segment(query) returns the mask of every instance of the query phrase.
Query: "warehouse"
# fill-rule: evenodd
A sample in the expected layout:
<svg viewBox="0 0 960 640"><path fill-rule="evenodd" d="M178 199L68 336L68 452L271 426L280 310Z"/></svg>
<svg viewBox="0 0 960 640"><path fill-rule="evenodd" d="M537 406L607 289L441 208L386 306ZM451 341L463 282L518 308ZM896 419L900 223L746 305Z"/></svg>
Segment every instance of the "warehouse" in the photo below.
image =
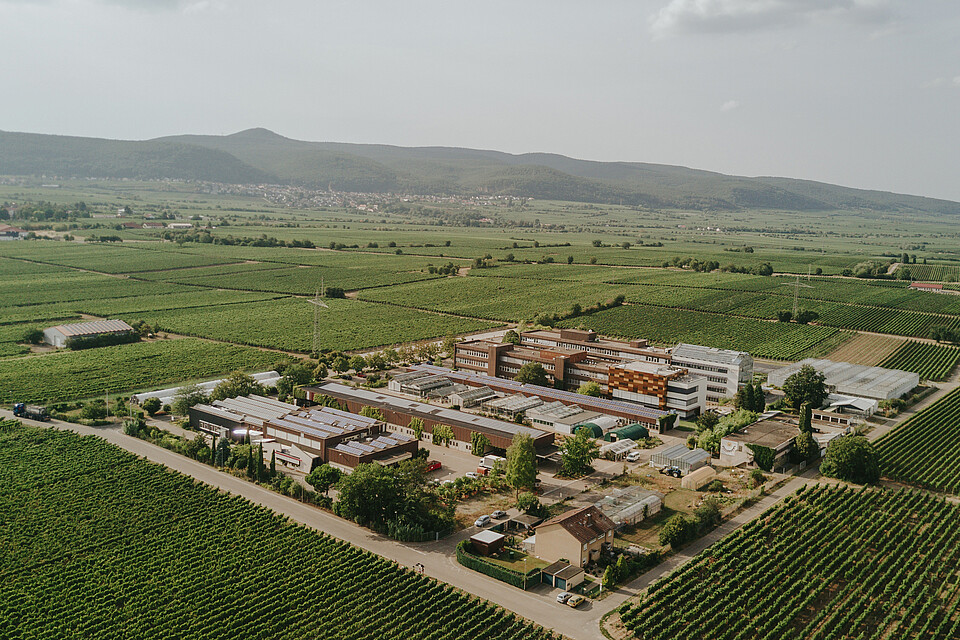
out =
<svg viewBox="0 0 960 640"><path fill-rule="evenodd" d="M781 388L790 376L800 371L801 367L808 365L824 374L828 392L851 396L881 400L898 398L908 393L919 384L919 374L910 372L841 362L809 358L772 372L768 376L768 383Z"/></svg>
<svg viewBox="0 0 960 640"><path fill-rule="evenodd" d="M191 426L219 437L232 437L239 440L249 437L252 443L263 445L265 457L276 453L278 461L307 473L316 463L326 462L348 471L362 463L375 462L388 465L412 457L418 450L418 441L404 434L385 433L385 424L374 419L327 407L320 407L307 410L261 396L247 396L216 401L208 405L196 405L189 410Z"/></svg>
<svg viewBox="0 0 960 640"><path fill-rule="evenodd" d="M96 321L54 326L43 330L44 342L59 348L67 347L77 341L100 339L111 339L121 342L126 338L133 339L137 337L134 329L125 322L118 320L100 320Z"/></svg>
<svg viewBox="0 0 960 640"><path fill-rule="evenodd" d="M677 414L647 407L631 402L600 398L542 386L522 384L513 380L488 376L467 371L445 369L434 365L415 365L412 370L447 376L452 381L475 387L486 387L500 394L519 394L538 397L544 402L560 401L564 404L576 406L588 411L594 411L607 415L625 419L630 422L643 424L653 431L660 433L661 422L666 421L671 425Z"/></svg>
<svg viewBox="0 0 960 640"><path fill-rule="evenodd" d="M446 425L452 429L455 439L463 448L470 445L472 433L481 433L488 438L491 447L505 450L511 443L515 433L527 433L532 437L537 448L547 447L554 442L554 433L533 428L387 395L368 390L350 387L336 383L326 383L321 385L302 387L306 400L313 402L325 395L345 405L351 412L358 413L365 407L371 407L380 411L389 423L407 429L413 417L423 420L425 432L432 433L435 425Z"/></svg>

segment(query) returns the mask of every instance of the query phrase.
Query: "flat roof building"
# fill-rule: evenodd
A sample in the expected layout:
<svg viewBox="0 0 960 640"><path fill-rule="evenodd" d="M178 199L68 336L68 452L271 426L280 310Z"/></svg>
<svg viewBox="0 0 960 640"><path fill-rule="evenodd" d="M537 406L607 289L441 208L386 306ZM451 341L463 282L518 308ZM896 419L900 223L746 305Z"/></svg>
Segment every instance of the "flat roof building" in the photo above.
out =
<svg viewBox="0 0 960 640"><path fill-rule="evenodd" d="M919 374L911 372L821 359L808 358L772 372L768 376L768 383L781 388L790 376L800 371L802 367L808 365L824 374L828 392L845 395L880 400L898 398L908 393L919 384Z"/></svg>
<svg viewBox="0 0 960 640"><path fill-rule="evenodd" d="M407 428L414 417L423 420L425 432L432 433L435 425L442 424L451 427L456 440L462 443L471 443L472 432L482 433L488 438L492 447L506 449L511 443L515 433L527 433L532 437L536 447L546 447L554 442L554 433L529 427L392 396L369 390L355 388L336 383L326 383L320 385L303 387L305 398L312 402L323 396L331 397L346 405L351 412L358 413L365 407L372 407L382 412L386 421L399 427Z"/></svg>
<svg viewBox="0 0 960 640"><path fill-rule="evenodd" d="M752 381L754 368L754 361L751 355L746 352L681 343L671 350L671 363L675 366L688 369L691 373L702 375L707 379L706 398L708 402L717 402L722 398L735 396L739 388Z"/></svg>

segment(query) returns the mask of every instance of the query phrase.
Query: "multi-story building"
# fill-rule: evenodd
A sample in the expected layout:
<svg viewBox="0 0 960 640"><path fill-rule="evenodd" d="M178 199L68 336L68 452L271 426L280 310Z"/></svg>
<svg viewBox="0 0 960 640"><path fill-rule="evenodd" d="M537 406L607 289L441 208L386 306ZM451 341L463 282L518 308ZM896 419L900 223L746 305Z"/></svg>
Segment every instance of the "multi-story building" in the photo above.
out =
<svg viewBox="0 0 960 640"><path fill-rule="evenodd" d="M671 350L671 361L673 365L687 369L692 373L704 376L707 381L706 400L716 402L725 397L733 397L741 386L753 380L753 359L749 353L681 343Z"/></svg>
<svg viewBox="0 0 960 640"><path fill-rule="evenodd" d="M591 505L558 515L537 526L535 538L535 552L538 557L549 562L554 562L562 558L572 565L581 567L599 559L603 543L612 545L616 524L595 506Z"/></svg>
<svg viewBox="0 0 960 640"><path fill-rule="evenodd" d="M605 395L680 414L685 417L695 415L705 407L707 402L735 395L739 387L753 379L753 360L748 353L682 344L672 349L653 348L644 340L624 342L601 339L592 331L562 329L558 331L541 331L521 332L519 345L480 340L461 343L456 346L455 361L457 368L494 377L514 378L522 366L529 363L541 363L551 384L573 390L588 382L596 382Z"/></svg>

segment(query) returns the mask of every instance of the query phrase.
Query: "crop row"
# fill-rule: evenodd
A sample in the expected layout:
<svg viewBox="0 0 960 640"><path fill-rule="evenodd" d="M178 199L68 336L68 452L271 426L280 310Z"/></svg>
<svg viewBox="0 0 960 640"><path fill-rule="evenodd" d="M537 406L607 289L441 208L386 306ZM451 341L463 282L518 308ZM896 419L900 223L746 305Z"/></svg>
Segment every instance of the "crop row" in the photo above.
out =
<svg viewBox="0 0 960 640"><path fill-rule="evenodd" d="M954 265L942 265L936 264L916 265L910 264L909 268L911 276L914 280L927 281L954 282L960 281L960 266Z"/></svg>
<svg viewBox="0 0 960 640"><path fill-rule="evenodd" d="M308 300L299 298L283 299L216 306L138 312L120 316L126 320L140 319L165 331L241 344L309 353L313 347L315 307ZM479 320L434 314L416 310L353 300L326 300L329 308L320 310L319 327L322 348L351 350L375 347L491 328L496 324Z"/></svg>
<svg viewBox="0 0 960 640"><path fill-rule="evenodd" d="M600 312L585 318L576 318L560 323L565 327L589 326L602 334L632 339L645 338L661 343L673 343L684 342L747 351L757 357L776 359L793 360L828 352L851 336L834 328L770 322L691 311L686 311L643 305L629 305Z"/></svg>
<svg viewBox="0 0 960 640"><path fill-rule="evenodd" d="M0 358L0 404L18 401L45 402L100 396L107 392L112 394L178 381L216 377L236 369L262 370L271 366L278 360L277 354L237 345L220 344L193 339L181 339L127 344L98 348L94 354L89 351L65 351L37 356Z"/></svg>
<svg viewBox="0 0 960 640"><path fill-rule="evenodd" d="M953 370L960 359L960 348L928 343L912 341L906 343L879 365L888 368L910 371L918 373L922 379L937 381L947 378Z"/></svg>
<svg viewBox="0 0 960 640"><path fill-rule="evenodd" d="M913 638L917 640L949 640L960 635L960 563L960 507L920 492L875 490L819 485L794 495L703 552L669 576L652 584L641 603L621 607L621 621L641 640L777 640L784 638L799 640Z"/></svg>
<svg viewBox="0 0 960 640"><path fill-rule="evenodd" d="M167 269L219 264L237 261L206 255L199 255L173 250L159 252L121 246L99 244L57 243L41 244L31 243L6 243L0 250L0 254L50 264L116 274L124 274Z"/></svg>
<svg viewBox="0 0 960 640"><path fill-rule="evenodd" d="M545 638L549 633L509 612L322 533L292 523L270 511L124 453L100 439L63 432L20 427L0 435L0 506L5 516L1 523L0 572L5 585L0 600L0 626L7 638L90 638L173 637L189 640L232 638L378 638L419 640Z"/></svg>
<svg viewBox="0 0 960 640"><path fill-rule="evenodd" d="M895 480L947 493L960 494L960 389L955 389L935 403L911 417L895 429L879 439L876 443L882 475Z"/></svg>

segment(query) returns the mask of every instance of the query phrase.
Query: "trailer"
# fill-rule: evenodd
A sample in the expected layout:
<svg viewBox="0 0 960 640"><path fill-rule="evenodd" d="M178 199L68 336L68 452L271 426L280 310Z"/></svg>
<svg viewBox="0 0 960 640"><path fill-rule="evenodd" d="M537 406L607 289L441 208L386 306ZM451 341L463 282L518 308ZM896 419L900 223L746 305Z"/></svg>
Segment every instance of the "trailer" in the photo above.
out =
<svg viewBox="0 0 960 640"><path fill-rule="evenodd" d="M39 421L46 421L51 420L46 408L46 407L31 405L27 405L23 403L17 403L14 405L13 412L14 416Z"/></svg>

